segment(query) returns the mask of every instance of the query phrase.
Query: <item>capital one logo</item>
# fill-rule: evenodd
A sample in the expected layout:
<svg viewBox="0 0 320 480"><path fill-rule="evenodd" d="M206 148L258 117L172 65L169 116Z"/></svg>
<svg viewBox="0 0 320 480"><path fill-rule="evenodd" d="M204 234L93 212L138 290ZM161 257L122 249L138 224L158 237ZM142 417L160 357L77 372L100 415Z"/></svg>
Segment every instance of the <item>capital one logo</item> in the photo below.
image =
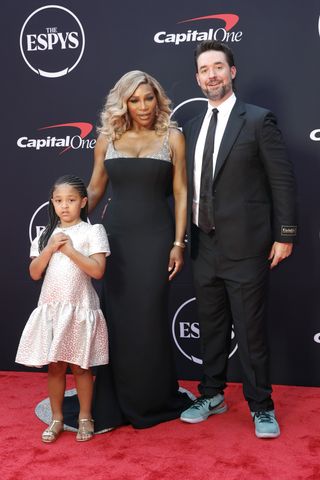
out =
<svg viewBox="0 0 320 480"><path fill-rule="evenodd" d="M176 45L191 42L200 42L206 40L213 40L225 42L238 42L242 39L243 31L232 31L233 27L239 22L239 16L235 14L210 14L204 16L191 18L177 22L180 24L186 24L204 22L202 25L209 26L209 29L205 31L201 31L191 28L183 32L173 33L169 33L165 31L159 31L154 36L154 42L158 44L166 44L170 43ZM212 28L212 20L216 23L222 23L222 26L217 28Z"/></svg>
<svg viewBox="0 0 320 480"><path fill-rule="evenodd" d="M177 310L172 321L172 334L176 345L180 352L189 360L197 364L202 364L202 361L200 351L200 331L199 324L195 319L197 318L195 300L197 298L193 297L184 302ZM237 350L238 346L235 340L235 335L232 329L231 336L231 350L229 356L230 359Z"/></svg>
<svg viewBox="0 0 320 480"><path fill-rule="evenodd" d="M97 140L93 138L87 138L93 129L93 124L86 122L73 122L71 123L67 123L57 124L39 128L38 130L43 132L43 135L32 138L25 136L19 137L17 141L17 147L24 149L34 149L39 151L44 148L59 148L63 147L59 154L60 155L71 149L75 150L82 149L94 149ZM76 130L77 135L72 135L70 134ZM59 132L65 132L66 130L69 134L67 135ZM58 132L55 135L54 132Z"/></svg>
<svg viewBox="0 0 320 480"><path fill-rule="evenodd" d="M69 73L77 66L81 59L85 48L85 36L83 28L79 20L74 13L64 7L56 5L48 5L38 9L31 13L24 23L21 30L20 37L20 48L23 59L32 71L41 76L49 78L55 78L63 76Z"/></svg>

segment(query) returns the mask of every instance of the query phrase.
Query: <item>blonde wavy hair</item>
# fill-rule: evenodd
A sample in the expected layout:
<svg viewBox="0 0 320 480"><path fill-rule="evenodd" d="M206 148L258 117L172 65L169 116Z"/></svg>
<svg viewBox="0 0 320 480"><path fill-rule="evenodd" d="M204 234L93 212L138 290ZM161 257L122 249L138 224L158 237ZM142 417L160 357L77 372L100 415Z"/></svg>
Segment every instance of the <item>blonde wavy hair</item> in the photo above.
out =
<svg viewBox="0 0 320 480"><path fill-rule="evenodd" d="M110 91L106 98L105 104L100 115L100 125L97 129L99 133L106 135L108 140L116 140L120 138L122 134L131 128L131 119L127 107L127 101L141 84L149 84L152 88L155 94L157 101L157 107L156 118L154 126L155 132L160 135L164 135L170 126L176 126L176 122L171 122L170 117L171 111L170 106L171 102L164 90L157 80L150 75L144 72L138 70L134 70L124 74Z"/></svg>

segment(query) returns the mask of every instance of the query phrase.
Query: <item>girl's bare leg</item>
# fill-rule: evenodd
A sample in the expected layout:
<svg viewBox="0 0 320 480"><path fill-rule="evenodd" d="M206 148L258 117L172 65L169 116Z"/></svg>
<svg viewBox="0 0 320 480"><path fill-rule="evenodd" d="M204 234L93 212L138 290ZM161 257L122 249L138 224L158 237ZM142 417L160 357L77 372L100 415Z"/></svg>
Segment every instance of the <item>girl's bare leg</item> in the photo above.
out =
<svg viewBox="0 0 320 480"><path fill-rule="evenodd" d="M53 420L63 420L63 415L62 408L65 389L66 383L66 374L67 364L64 362L55 362L49 364L48 373L48 390Z"/></svg>
<svg viewBox="0 0 320 480"><path fill-rule="evenodd" d="M90 369L83 369L76 365L70 365L73 374L75 379L78 396L80 405L79 419L86 418L91 419L91 413L93 390L93 377L92 373Z"/></svg>
<svg viewBox="0 0 320 480"><path fill-rule="evenodd" d="M86 370L76 365L70 365L73 374L75 379L77 390L80 405L79 420L79 429L76 437L78 441L86 441L92 438L94 430L91 411L92 404L93 388L93 377L92 373L90 369Z"/></svg>
<svg viewBox="0 0 320 480"><path fill-rule="evenodd" d="M50 402L52 413L52 420L50 424L42 434L42 441L46 443L51 443L55 441L63 430L63 415L62 408L65 389L67 363L61 362L54 362L49 364L48 373L48 389Z"/></svg>

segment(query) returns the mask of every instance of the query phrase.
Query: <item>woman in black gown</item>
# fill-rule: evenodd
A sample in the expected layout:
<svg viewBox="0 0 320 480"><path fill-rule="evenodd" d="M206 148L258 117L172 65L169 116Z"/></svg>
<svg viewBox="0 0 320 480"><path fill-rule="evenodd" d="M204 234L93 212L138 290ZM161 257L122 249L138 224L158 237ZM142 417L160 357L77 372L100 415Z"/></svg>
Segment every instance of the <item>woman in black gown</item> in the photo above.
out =
<svg viewBox="0 0 320 480"><path fill-rule="evenodd" d="M182 267L186 218L186 182L184 148L184 137L177 128L170 126L170 101L157 81L144 72L133 71L124 75L110 92L101 116L100 132L95 149L94 167L88 190L90 210L94 209L105 193L109 181L112 188L112 196L105 214L105 224L110 244L111 253L106 273L102 297L110 336L110 365L97 368L93 409L96 431L128 423L137 428L144 428L179 417L181 411L192 403L187 393L181 393L176 379L168 318L168 283ZM173 191L175 220L168 203L168 195Z"/></svg>

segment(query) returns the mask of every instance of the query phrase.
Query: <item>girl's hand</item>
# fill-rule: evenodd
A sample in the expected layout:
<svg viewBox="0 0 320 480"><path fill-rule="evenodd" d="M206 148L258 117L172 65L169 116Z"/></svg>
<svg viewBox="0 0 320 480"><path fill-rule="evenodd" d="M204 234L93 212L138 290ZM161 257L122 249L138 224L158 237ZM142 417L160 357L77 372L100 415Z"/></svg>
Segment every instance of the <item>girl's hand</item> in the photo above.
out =
<svg viewBox="0 0 320 480"><path fill-rule="evenodd" d="M54 253L61 249L62 246L68 241L69 237L62 232L51 236L48 242L47 247Z"/></svg>
<svg viewBox="0 0 320 480"><path fill-rule="evenodd" d="M169 261L168 270L170 273L169 277L169 281L173 279L176 274L182 269L184 263L183 256L183 248L182 248L178 246L175 246L171 249L170 254Z"/></svg>
<svg viewBox="0 0 320 480"><path fill-rule="evenodd" d="M70 237L66 235L65 234L66 239L62 246L60 247L60 251L66 255L69 256L70 253L73 249L74 251L73 244L73 243Z"/></svg>

